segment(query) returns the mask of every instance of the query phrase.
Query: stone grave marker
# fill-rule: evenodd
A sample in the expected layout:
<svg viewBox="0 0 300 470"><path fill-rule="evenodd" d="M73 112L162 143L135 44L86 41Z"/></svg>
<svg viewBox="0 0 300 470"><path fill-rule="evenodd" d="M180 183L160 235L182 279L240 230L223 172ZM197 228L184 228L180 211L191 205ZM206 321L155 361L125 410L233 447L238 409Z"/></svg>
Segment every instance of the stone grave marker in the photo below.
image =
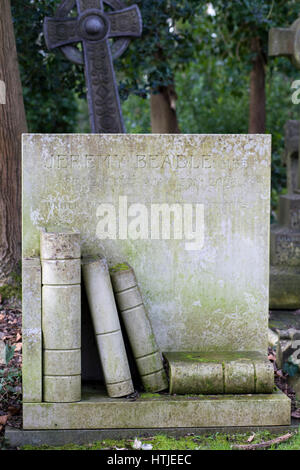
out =
<svg viewBox="0 0 300 470"><path fill-rule="evenodd" d="M172 362L172 353L179 353L186 361L190 352L203 354L222 364L226 359L225 374L227 394L209 395L142 395L133 401L122 398L108 398L99 386L91 390L82 385L82 399L76 403L42 403L39 377L30 378L30 354L25 358L26 386L35 389L34 394L25 389L24 412L24 429L164 428L214 426L261 426L290 424L290 400L279 391L262 393L256 383L259 364L266 363L267 350L269 267L270 165L270 135L32 135L23 135L23 259L40 259L39 237L41 228L61 227L81 233L81 256L105 256L110 267L126 262L134 269L158 346ZM27 261L23 268L27 283L23 292L24 320L35 332L38 346L32 350L32 361L41 360L41 305L36 263ZM251 393L243 389L244 372L239 371L250 370ZM30 292L38 292L33 312L29 301ZM87 339L82 333L82 349Z"/></svg>
<svg viewBox="0 0 300 470"><path fill-rule="evenodd" d="M299 121L290 121L285 124L285 145L284 162L287 167L287 194L281 195L279 199L278 218L278 223L272 225L271 229L270 278L270 308L277 309L300 309L300 175L299 152ZM269 33L269 56L288 56L297 69L300 69L300 20L299 18L288 28L272 28Z"/></svg>
<svg viewBox="0 0 300 470"><path fill-rule="evenodd" d="M84 65L91 129L93 133L121 133L125 131L116 79L112 60L121 56L128 46L131 38L138 38L142 32L142 21L139 8L135 5L126 8L121 0L63 0L59 6L54 17L46 17L44 23L44 34L47 46L49 50L60 48L64 55L75 64ZM71 13L76 6L78 16L74 17ZM82 47L82 51L75 45L79 43ZM112 9L107 12L106 7Z"/></svg>

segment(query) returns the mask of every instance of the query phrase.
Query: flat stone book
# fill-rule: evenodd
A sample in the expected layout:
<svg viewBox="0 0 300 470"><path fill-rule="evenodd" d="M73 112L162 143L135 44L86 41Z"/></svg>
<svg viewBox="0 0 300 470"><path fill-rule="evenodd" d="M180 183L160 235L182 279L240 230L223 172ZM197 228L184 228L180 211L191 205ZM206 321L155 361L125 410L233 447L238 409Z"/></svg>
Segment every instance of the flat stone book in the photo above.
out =
<svg viewBox="0 0 300 470"><path fill-rule="evenodd" d="M42 227L62 226L81 233L81 253L83 257L104 256L110 268L125 262L133 268L158 348L166 357L179 394L144 394L131 401L125 398L110 398L99 387L105 383L92 369L98 361L93 351L85 348L91 341L87 330L82 332L82 397L79 403L45 403L41 400L39 376L25 377L25 382L31 391L25 390L24 425L25 429L78 429L183 427L284 425L290 423L290 400L279 391L274 392L267 363L268 329L270 194L271 140L270 135L183 135L65 134L50 135L28 134L23 136L23 258L37 259L40 255L39 234ZM32 349L32 360L37 365L40 355L39 296L37 262L24 264L25 283L36 296L33 313L29 308L28 291L23 292L24 322L35 330L36 347ZM200 393L208 382L196 382L196 396L190 396L194 370L210 379L213 374L216 389L207 387L205 396ZM86 382L87 370L99 385L92 390ZM30 375L27 356L24 370ZM87 328L91 320L86 318Z"/></svg>

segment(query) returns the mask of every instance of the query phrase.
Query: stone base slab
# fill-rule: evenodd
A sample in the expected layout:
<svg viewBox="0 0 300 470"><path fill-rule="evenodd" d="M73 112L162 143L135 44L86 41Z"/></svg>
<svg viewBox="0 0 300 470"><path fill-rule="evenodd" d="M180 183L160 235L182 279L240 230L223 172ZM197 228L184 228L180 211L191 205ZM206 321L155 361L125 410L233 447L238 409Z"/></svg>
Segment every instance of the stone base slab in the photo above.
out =
<svg viewBox="0 0 300 470"><path fill-rule="evenodd" d="M230 426L275 426L290 425L290 415L291 407L289 398L278 390L271 394L227 395L189 395L180 396L157 394L143 394L134 401L124 398L117 399L108 397L103 390L99 391L94 388L83 391L82 396L82 401L77 403L23 403L23 423L24 429L40 430L63 429L114 429L177 428L225 427Z"/></svg>
<svg viewBox="0 0 300 470"><path fill-rule="evenodd" d="M290 309L292 310L300 308L300 267L290 267L270 266L270 296L269 305L270 309Z"/></svg>
<svg viewBox="0 0 300 470"><path fill-rule="evenodd" d="M5 436L11 449L26 445L37 446L45 445L54 446L62 446L72 444L83 445L107 439L123 439L146 438L158 434L163 434L172 437L177 437L184 436L191 433L191 428L178 428L118 429L92 429L70 430L29 430L19 429L6 426ZM255 433L263 428L255 426L247 426L245 427L210 427L192 428L192 432L196 435L210 435L223 432L229 434L233 434L251 432ZM294 420L290 426L265 426L263 429L272 433L282 435L291 432L296 432L299 427L298 420Z"/></svg>

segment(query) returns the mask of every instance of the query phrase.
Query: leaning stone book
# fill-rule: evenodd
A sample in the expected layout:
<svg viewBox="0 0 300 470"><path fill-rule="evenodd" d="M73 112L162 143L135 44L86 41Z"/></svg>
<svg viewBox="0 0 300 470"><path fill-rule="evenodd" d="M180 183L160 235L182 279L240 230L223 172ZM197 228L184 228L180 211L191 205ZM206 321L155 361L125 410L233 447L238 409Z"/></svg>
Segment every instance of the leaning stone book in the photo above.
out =
<svg viewBox="0 0 300 470"><path fill-rule="evenodd" d="M107 263L105 259L100 257L83 258L82 265L83 277L94 328L100 359L102 366L107 392L110 397L120 397L128 395L134 392L128 361L113 292Z"/></svg>
<svg viewBox="0 0 300 470"><path fill-rule="evenodd" d="M111 269L111 277L116 300L120 314L123 320L140 376L144 387L147 392L156 392L164 390L168 387L168 383L162 360L161 354L157 345L153 330L144 305L139 287L138 288L136 277L133 269L124 263L122 263Z"/></svg>

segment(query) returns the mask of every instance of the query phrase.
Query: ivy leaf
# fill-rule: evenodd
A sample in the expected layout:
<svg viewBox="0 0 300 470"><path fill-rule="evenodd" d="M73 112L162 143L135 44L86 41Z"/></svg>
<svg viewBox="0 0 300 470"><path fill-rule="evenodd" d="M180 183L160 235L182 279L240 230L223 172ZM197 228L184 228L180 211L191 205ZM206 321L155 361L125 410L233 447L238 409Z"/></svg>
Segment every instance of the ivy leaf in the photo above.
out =
<svg viewBox="0 0 300 470"><path fill-rule="evenodd" d="M15 346L11 346L7 344L6 343L5 352L5 359L6 365L8 364L13 357L14 356Z"/></svg>

